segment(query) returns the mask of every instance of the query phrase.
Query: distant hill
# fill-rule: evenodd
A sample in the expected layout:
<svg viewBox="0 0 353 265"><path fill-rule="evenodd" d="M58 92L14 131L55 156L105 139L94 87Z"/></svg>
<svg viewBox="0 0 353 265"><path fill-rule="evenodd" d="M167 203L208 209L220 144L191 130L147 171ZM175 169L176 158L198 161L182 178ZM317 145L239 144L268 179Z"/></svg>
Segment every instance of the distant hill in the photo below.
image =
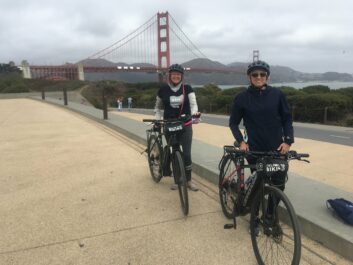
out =
<svg viewBox="0 0 353 265"><path fill-rule="evenodd" d="M218 85L247 84L248 82L246 74L246 71L248 63L240 62L235 62L225 65L219 62L210 60L205 58L200 58L182 63L183 66L189 68L203 68L208 69L231 68L241 72L238 74L212 73L200 73L186 72L185 77L187 82L194 84L201 84L213 83ZM353 75L346 73L329 72L323 73L305 73L297 71L289 67L283 66L271 66L271 82L275 83L288 82L322 81L353 81ZM158 80L158 75L153 73L96 73L87 75L87 79L92 81L97 80L106 79L106 78L128 82L152 82ZM95 66L99 67L108 66L130 66L125 63L114 63L104 59L86 59L79 62L86 66ZM130 65L135 66L153 67L155 65L143 63L137 63Z"/></svg>

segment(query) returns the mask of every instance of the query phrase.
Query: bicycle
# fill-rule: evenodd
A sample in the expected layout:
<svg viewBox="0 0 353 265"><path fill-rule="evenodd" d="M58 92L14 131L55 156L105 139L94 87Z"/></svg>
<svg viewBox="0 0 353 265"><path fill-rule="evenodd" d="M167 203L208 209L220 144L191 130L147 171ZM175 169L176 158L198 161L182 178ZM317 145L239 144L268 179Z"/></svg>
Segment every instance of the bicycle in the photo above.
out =
<svg viewBox="0 0 353 265"><path fill-rule="evenodd" d="M147 147L146 151L148 156L148 160L151 176L157 184L163 176L163 169L170 169L170 160L172 165L172 174L174 178L174 182L178 184L178 188L182 211L185 216L188 215L189 207L187 185L187 181L185 173L185 169L181 145L177 139L177 135L184 129L184 122L189 118L182 114L182 117L178 119L161 120L147 119L143 119L143 122L150 122L154 125L152 129L146 130L147 136ZM162 137L166 132L169 136L166 146L162 149L163 143Z"/></svg>
<svg viewBox="0 0 353 265"><path fill-rule="evenodd" d="M244 216L250 213L250 230L252 245L258 264L299 264L301 255L301 240L300 229L296 214L292 205L289 199L279 187L276 177L285 175L288 170L288 161L295 159L309 163L309 161L301 158L309 157L309 154L301 154L294 151L290 151L285 155L275 152L267 152L243 151L238 149L239 145L234 146L224 146L224 154L219 164L220 173L219 176L219 194L223 213L228 219L233 218L233 224L227 224L223 227L226 229L232 228L236 229L236 216ZM244 168L247 168L255 170L251 177L244 180ZM256 159L256 163L247 165L245 163L245 157L251 157ZM288 177L282 181L283 187ZM247 183L250 178L251 182Z"/></svg>

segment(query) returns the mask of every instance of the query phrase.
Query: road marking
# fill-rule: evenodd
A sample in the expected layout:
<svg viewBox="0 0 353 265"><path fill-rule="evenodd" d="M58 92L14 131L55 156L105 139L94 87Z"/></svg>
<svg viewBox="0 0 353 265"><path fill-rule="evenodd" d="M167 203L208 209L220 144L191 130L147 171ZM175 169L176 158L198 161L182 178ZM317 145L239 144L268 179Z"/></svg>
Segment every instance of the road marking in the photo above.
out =
<svg viewBox="0 0 353 265"><path fill-rule="evenodd" d="M350 139L350 137L343 136L335 135L330 135L328 136L339 138L346 139Z"/></svg>

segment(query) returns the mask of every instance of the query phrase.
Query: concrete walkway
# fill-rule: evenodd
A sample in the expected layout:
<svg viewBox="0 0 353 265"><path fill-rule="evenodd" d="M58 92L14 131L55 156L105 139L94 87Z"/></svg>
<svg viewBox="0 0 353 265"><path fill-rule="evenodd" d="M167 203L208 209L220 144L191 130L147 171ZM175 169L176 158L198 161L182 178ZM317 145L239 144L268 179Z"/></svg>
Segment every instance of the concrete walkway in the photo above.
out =
<svg viewBox="0 0 353 265"><path fill-rule="evenodd" d="M2 238L0 242L0 264L252 264L256 263L247 231L248 224L245 219L239 219L239 226L237 230L223 230L223 225L228 222L221 213L216 186L194 175L201 188L200 192L190 193L190 215L185 219L180 210L178 194L168 189L172 179L163 179L160 184L155 184L150 177L145 156L139 154L145 147L110 128L62 108L26 99L0 99L0 151L2 155L0 162L0 212L1 216L0 231ZM303 236L303 246L302 264L350 264L347 260ZM142 123L120 116L115 119L111 118L106 125L112 127L113 120L120 123L126 132L132 130L130 126L141 126L131 138L141 139L137 134L143 134L146 128ZM95 119L99 119L101 112L91 107L71 104L69 106Z"/></svg>

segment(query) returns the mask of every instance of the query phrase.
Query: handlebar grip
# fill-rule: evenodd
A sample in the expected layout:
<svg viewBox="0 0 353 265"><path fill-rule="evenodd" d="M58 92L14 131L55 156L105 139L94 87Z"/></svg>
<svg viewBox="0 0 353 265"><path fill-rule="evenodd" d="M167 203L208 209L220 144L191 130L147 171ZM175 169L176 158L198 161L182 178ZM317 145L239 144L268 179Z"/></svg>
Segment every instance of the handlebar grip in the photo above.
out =
<svg viewBox="0 0 353 265"><path fill-rule="evenodd" d="M144 119L141 121L146 122L154 122L157 120L153 119Z"/></svg>
<svg viewBox="0 0 353 265"><path fill-rule="evenodd" d="M309 154L298 154L299 157L305 157L303 158L308 157L309 157Z"/></svg>

